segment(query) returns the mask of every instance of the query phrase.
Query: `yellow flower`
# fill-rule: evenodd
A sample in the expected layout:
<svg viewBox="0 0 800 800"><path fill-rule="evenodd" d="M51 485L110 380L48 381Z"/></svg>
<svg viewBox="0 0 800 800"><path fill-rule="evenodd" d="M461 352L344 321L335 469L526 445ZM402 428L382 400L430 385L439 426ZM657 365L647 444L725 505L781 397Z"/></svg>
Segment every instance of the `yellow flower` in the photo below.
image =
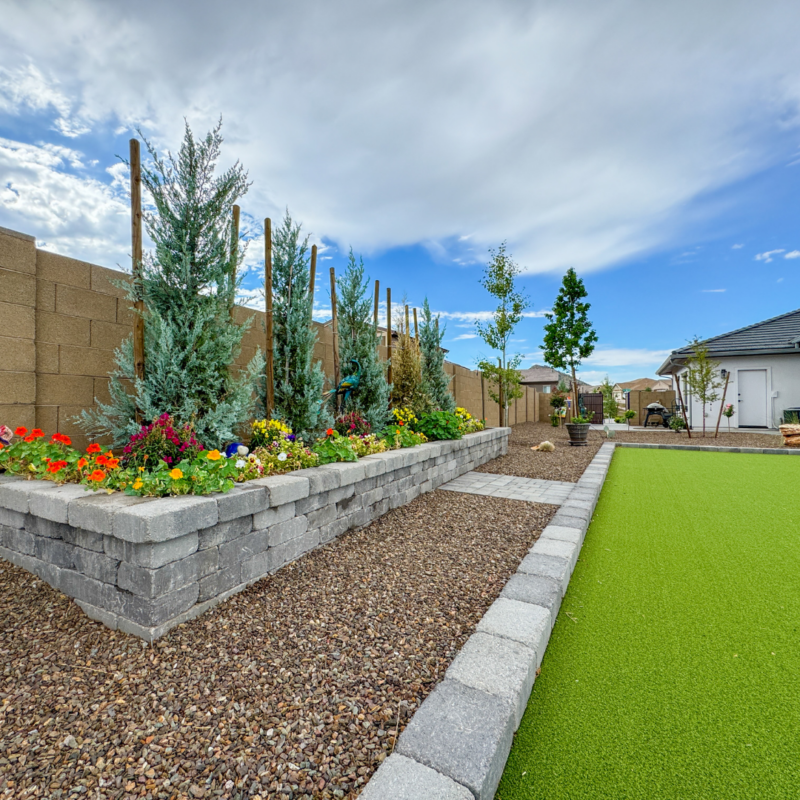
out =
<svg viewBox="0 0 800 800"><path fill-rule="evenodd" d="M221 459L221 453L216 449L207 453L207 459L214 461L217 461Z"/></svg>
<svg viewBox="0 0 800 800"><path fill-rule="evenodd" d="M134 490L138 490L143 486L143 482L141 479L137 479L132 485L132 486Z"/></svg>
<svg viewBox="0 0 800 800"><path fill-rule="evenodd" d="M138 471L140 472L144 472L145 468L143 466L139 466L141 467L138 467Z"/></svg>
<svg viewBox="0 0 800 800"><path fill-rule="evenodd" d="M183 477L183 473L179 468L175 468L170 471L169 475L173 480L177 480Z"/></svg>

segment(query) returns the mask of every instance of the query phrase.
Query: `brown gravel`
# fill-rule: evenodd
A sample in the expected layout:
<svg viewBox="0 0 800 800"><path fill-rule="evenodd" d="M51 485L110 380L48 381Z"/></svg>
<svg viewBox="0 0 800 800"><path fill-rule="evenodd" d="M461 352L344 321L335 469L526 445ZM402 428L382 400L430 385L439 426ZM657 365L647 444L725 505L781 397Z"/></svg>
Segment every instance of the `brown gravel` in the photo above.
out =
<svg viewBox="0 0 800 800"><path fill-rule="evenodd" d="M508 454L479 467L475 471L551 480L576 482L606 438L605 432L590 430L588 436L589 444L585 447L573 447L568 444L568 433L565 427L554 428L548 423L528 422L514 426L509 440ZM633 431L616 431L614 440L618 442L633 442L719 446L774 448L783 446L783 437L775 434L751 433L720 433L717 439L713 439L713 428L704 440L700 431L693 431L691 442L685 432L676 434L673 430L657 429ZM552 452L533 452L530 448L546 440L551 441L557 448Z"/></svg>
<svg viewBox="0 0 800 800"><path fill-rule="evenodd" d="M393 747L396 736L438 680L556 508L503 499L435 491L299 560L150 646L88 620L70 600L26 572L0 561L0 670L0 798L66 797L71 789L91 798L353 798Z"/></svg>

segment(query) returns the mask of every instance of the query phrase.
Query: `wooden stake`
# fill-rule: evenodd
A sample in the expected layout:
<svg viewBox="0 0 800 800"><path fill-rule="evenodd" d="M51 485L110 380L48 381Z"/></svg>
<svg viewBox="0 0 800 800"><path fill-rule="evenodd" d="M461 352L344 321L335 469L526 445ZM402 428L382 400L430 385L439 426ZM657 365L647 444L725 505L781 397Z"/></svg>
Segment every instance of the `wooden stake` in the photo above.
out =
<svg viewBox="0 0 800 800"><path fill-rule="evenodd" d="M418 318L416 306L413 310L414 327L415 333L415 339L418 345L419 345L418 322Z"/></svg>
<svg viewBox="0 0 800 800"><path fill-rule="evenodd" d="M133 342L135 375L139 379L143 379L145 375L144 328L144 305L142 291L142 230L140 145L138 139L130 139L131 215L132 255L132 271L136 299L134 303L135 312L134 319ZM141 422L141 411L136 407L135 418L137 423Z"/></svg>
<svg viewBox="0 0 800 800"><path fill-rule="evenodd" d="M499 427L505 427L505 416L504 397L502 381L502 373L498 372L498 396L500 411ZM498 356L498 366L502 371L502 363L500 358Z"/></svg>
<svg viewBox="0 0 800 800"><path fill-rule="evenodd" d="M266 342L266 356L265 379L266 386L265 413L267 420L271 419L274 408L274 349L273 326L273 299L272 266L272 244L271 219L267 218L264 221L265 243L265 260Z"/></svg>
<svg viewBox="0 0 800 800"><path fill-rule="evenodd" d="M379 302L379 280L375 279L374 304L374 327L377 333L378 324Z"/></svg>
<svg viewBox="0 0 800 800"><path fill-rule="evenodd" d="M334 385L338 387L340 376L337 319L336 288L335 270L332 266L330 269L330 285L332 316L333 355L334 365Z"/></svg>
<svg viewBox="0 0 800 800"><path fill-rule="evenodd" d="M311 301L311 319L313 322L313 310L315 295L315 280L316 274L317 252L317 245L312 245L311 253L310 276L309 290Z"/></svg>
<svg viewBox="0 0 800 800"><path fill-rule="evenodd" d="M390 385L392 382L392 324L391 315L392 311L391 304L391 289L387 287L387 298L386 302L387 310L387 350L388 372L387 380Z"/></svg>
<svg viewBox="0 0 800 800"><path fill-rule="evenodd" d="M404 317L405 325L404 334L410 338L409 312L409 308L407 304L404 307Z"/></svg>
<svg viewBox="0 0 800 800"><path fill-rule="evenodd" d="M232 214L232 226L231 249L230 257L231 269L232 295L230 313L231 318L233 318L235 302L235 291L237 275L238 249L240 214L240 206L234 203Z"/></svg>
<svg viewBox="0 0 800 800"><path fill-rule="evenodd" d="M728 385L730 377L730 372L727 372L726 377L722 399L715 432L715 437L713 438L718 438L719 427L720 425L722 413L724 407Z"/></svg>
<svg viewBox="0 0 800 800"><path fill-rule="evenodd" d="M677 387L678 397L682 412L683 417L685 424L688 436L691 440L691 432L688 420L687 418L685 406L683 401L682 396L680 385L680 375L675 375L675 379Z"/></svg>

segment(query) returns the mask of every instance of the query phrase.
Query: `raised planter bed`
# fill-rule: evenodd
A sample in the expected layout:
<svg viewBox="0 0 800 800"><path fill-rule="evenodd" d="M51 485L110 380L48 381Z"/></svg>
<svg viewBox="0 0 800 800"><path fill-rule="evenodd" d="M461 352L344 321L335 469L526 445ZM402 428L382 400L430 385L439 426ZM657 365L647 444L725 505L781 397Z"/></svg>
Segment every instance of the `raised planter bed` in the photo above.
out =
<svg viewBox="0 0 800 800"><path fill-rule="evenodd" d="M507 451L509 428L495 428L465 436L462 440L436 442L366 457L355 463L338 463L247 482L227 493L202 497L141 498L115 494L90 494L83 486L55 484L0 475L0 557L26 569L74 599L86 614L110 627L153 640L312 549L370 521Z"/></svg>

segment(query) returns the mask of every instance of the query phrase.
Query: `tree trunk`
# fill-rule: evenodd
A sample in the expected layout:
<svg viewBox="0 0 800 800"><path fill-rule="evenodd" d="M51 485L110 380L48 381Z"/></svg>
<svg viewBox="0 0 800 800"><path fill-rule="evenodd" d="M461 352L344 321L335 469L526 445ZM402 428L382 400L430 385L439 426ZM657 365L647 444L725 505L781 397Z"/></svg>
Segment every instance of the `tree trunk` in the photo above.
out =
<svg viewBox="0 0 800 800"><path fill-rule="evenodd" d="M572 417L576 416L579 412L578 408L578 404L577 383L575 367L574 362L571 366L572 377L573 397L573 402Z"/></svg>

